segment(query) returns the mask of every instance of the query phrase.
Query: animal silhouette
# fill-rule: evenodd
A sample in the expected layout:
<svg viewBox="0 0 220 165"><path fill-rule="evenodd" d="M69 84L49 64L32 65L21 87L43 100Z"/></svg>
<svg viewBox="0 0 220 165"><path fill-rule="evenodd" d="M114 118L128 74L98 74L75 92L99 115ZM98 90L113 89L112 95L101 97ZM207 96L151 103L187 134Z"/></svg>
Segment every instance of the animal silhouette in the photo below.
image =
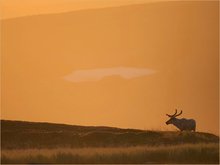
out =
<svg viewBox="0 0 220 165"><path fill-rule="evenodd" d="M187 130L188 131L196 131L196 121L193 119L186 119L184 118L180 119L176 118L176 117L181 115L182 113L182 109L181 111L178 115L177 113L177 109L176 109L174 114L173 115L165 114L169 117L171 118L166 122L167 126L169 124L173 124L175 126L181 131Z"/></svg>

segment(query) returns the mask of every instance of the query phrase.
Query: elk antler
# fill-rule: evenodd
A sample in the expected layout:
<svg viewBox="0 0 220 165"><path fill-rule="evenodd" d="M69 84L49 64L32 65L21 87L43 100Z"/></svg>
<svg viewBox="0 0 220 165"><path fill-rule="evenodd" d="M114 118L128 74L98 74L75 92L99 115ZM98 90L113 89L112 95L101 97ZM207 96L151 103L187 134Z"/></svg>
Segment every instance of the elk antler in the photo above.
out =
<svg viewBox="0 0 220 165"><path fill-rule="evenodd" d="M177 109L175 109L175 113L173 115L165 114L169 117L175 117L176 113L177 113Z"/></svg>
<svg viewBox="0 0 220 165"><path fill-rule="evenodd" d="M182 109L181 112L178 114L174 116L176 117L182 114Z"/></svg>

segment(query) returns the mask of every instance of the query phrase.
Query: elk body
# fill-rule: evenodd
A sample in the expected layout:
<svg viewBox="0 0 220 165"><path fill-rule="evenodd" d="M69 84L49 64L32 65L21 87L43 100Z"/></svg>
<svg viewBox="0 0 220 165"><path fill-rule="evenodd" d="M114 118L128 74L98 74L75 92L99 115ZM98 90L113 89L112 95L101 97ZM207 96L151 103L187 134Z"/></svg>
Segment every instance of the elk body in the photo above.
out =
<svg viewBox="0 0 220 165"><path fill-rule="evenodd" d="M188 130L189 131L195 131L196 129L196 121L193 119L187 119L183 118L181 119L175 118L178 116L182 114L182 110L178 115L177 113L177 109L173 115L171 115L165 114L169 117L171 118L166 122L167 126L168 124L172 124L177 127L180 131Z"/></svg>

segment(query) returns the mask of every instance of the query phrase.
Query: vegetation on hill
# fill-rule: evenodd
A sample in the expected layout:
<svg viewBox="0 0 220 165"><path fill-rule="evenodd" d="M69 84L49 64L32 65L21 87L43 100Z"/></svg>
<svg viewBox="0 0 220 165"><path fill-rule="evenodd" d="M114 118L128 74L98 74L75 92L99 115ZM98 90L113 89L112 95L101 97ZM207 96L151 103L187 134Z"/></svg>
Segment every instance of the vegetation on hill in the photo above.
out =
<svg viewBox="0 0 220 165"><path fill-rule="evenodd" d="M219 163L218 150L218 145L211 143L208 144L185 144L166 146L154 146L150 147L148 146L126 147L113 147L85 148L79 148L75 149L71 148L44 149L28 149L8 150L4 150L2 154L2 163L90 163L95 163L93 164L102 163L113 163L111 164L120 163L182 163Z"/></svg>
<svg viewBox="0 0 220 165"><path fill-rule="evenodd" d="M78 126L74 125L56 124L49 123L31 122L17 121L1 120L1 162L4 163L219 163L219 137L213 134L198 132L179 132L157 131L149 131L133 129L124 129L109 127Z"/></svg>
<svg viewBox="0 0 220 165"><path fill-rule="evenodd" d="M197 143L218 143L219 137L215 135L207 133L197 132L182 132L154 131L148 131L132 129L124 129L109 127L78 126L66 125L62 124L40 123L29 122L13 121L1 120L1 130L2 148L5 149L46 148L69 147L75 148L78 147L116 147L131 146L148 145L152 146L163 145L172 145L190 143L194 144Z"/></svg>

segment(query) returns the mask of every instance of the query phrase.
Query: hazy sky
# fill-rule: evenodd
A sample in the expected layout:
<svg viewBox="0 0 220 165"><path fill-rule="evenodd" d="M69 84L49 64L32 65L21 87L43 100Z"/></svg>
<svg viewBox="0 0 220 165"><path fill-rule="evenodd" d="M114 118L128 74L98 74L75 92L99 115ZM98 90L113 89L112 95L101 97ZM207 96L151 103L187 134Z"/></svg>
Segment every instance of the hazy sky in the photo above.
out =
<svg viewBox="0 0 220 165"><path fill-rule="evenodd" d="M164 124L168 119L166 113L173 113L175 109L183 110L183 114L178 118L194 118L197 122L197 130L210 132L218 134L219 127L219 16L218 1L189 1L146 3L150 1L138 0L119 1L109 0L101 1L97 0L93 1L55 0L39 0L35 1L27 0L2 0L1 4L3 16L1 23L1 64L2 73L1 77L2 91L1 118L15 120L42 121L82 125L102 125L129 128L164 130L176 130L174 126ZM73 12L63 13L71 10Z"/></svg>
<svg viewBox="0 0 220 165"><path fill-rule="evenodd" d="M51 13L59 13L63 12L79 10L86 9L92 9L119 6L127 5L132 4L155 3L154 2L166 1L164 0L2 0L0 1L1 11L1 18L5 19L10 18L20 17L22 16L33 15Z"/></svg>

